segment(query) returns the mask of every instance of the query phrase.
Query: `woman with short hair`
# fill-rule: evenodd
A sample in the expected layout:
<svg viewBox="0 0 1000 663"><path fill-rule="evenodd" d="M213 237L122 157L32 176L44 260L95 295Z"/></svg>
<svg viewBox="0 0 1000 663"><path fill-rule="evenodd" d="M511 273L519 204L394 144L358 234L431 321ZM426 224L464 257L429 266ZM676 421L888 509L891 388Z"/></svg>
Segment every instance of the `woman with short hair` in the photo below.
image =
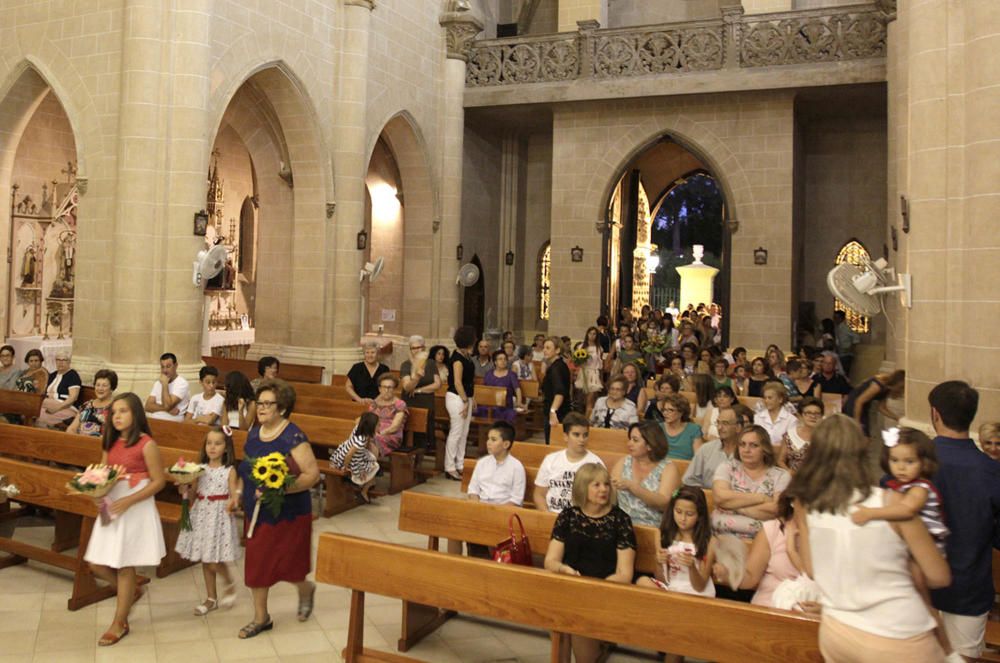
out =
<svg viewBox="0 0 1000 663"><path fill-rule="evenodd" d="M544 429L546 445L550 442L551 426L557 426L562 419L570 410L570 373L569 368L563 358L565 348L562 339L557 336L551 336L545 340L542 347L544 359L546 366L541 387L544 398L544 408L547 412Z"/></svg>
<svg viewBox="0 0 1000 663"><path fill-rule="evenodd" d="M461 481L467 441L473 408L475 365L471 357L472 350L476 342L476 329L470 326L461 326L455 332L453 338L456 348L449 359L448 391L445 396L445 404L450 418L450 427L446 442L444 465L446 478Z"/></svg>
<svg viewBox="0 0 1000 663"><path fill-rule="evenodd" d="M63 350L56 354L56 370L49 374L46 395L35 423L36 427L64 430L69 423L76 417L78 411L76 405L82 386L82 381L76 370L71 368L71 358L68 352Z"/></svg>
<svg viewBox="0 0 1000 663"><path fill-rule="evenodd" d="M95 372L94 383L95 398L87 401L82 405L79 412L67 429L68 433L87 435L97 437L102 437L104 427L110 414L110 407L114 397L114 392L118 384L118 376L113 370L102 369Z"/></svg>
<svg viewBox="0 0 1000 663"><path fill-rule="evenodd" d="M775 454L768 432L757 424L746 427L740 434L737 456L717 468L712 489L715 508L711 514L714 534L733 534L742 539L752 540L761 529L764 521L777 517L777 500L788 485L791 477L787 471L777 466Z"/></svg>
<svg viewBox="0 0 1000 663"><path fill-rule="evenodd" d="M402 443L405 424L408 412L405 402L396 396L395 391L399 385L399 379L391 373L385 373L379 379L379 393L369 406L369 411L377 415L380 421L375 434L375 439L382 457L387 456L394 451L399 449Z"/></svg>
<svg viewBox="0 0 1000 663"><path fill-rule="evenodd" d="M690 403L685 396L678 394L672 394L661 400L661 413L663 417L663 429L669 442L669 450L668 455L672 458L682 460L691 460L704 441L702 434L701 426L690 420Z"/></svg>
<svg viewBox="0 0 1000 663"><path fill-rule="evenodd" d="M627 381L621 376L617 376L608 381L608 395L598 398L591 413L590 422L592 427L600 428L625 430L638 421L638 415L635 405L625 395L627 388Z"/></svg>
<svg viewBox="0 0 1000 663"><path fill-rule="evenodd" d="M345 390L351 399L356 402L368 405L379 395L379 377L390 370L387 366L379 361L379 345L372 341L364 343L363 354L363 361L355 363L348 372L345 384Z"/></svg>
<svg viewBox="0 0 1000 663"><path fill-rule="evenodd" d="M430 449L434 447L435 394L443 383L434 357L426 351L424 337L417 335L409 337L409 349L410 357L401 363L400 372L403 398L408 407L422 408L427 410L427 430L418 433L421 439L417 441Z"/></svg>

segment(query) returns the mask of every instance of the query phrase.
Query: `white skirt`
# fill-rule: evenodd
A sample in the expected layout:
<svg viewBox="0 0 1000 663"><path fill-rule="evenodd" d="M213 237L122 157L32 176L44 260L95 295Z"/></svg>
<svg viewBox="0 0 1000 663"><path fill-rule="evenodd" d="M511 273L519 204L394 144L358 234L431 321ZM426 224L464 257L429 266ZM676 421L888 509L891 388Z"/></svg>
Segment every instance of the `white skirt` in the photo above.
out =
<svg viewBox="0 0 1000 663"><path fill-rule="evenodd" d="M132 506L108 524L104 526L98 516L93 529L84 558L87 562L117 569L131 567L151 567L159 565L166 552L161 522L153 496ZM130 486L128 480L119 481L107 496L111 499L116 500L139 491L149 483L149 479L143 479L134 487Z"/></svg>

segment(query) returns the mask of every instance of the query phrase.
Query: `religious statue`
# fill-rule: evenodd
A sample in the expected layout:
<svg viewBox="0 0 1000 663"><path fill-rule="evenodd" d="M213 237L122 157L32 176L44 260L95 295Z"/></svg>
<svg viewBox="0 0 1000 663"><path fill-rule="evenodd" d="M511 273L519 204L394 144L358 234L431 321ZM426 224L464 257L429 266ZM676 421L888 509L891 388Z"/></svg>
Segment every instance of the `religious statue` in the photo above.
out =
<svg viewBox="0 0 1000 663"><path fill-rule="evenodd" d="M21 275L21 287L33 287L35 284L37 261L36 251L34 244L30 244L27 248L22 258Z"/></svg>

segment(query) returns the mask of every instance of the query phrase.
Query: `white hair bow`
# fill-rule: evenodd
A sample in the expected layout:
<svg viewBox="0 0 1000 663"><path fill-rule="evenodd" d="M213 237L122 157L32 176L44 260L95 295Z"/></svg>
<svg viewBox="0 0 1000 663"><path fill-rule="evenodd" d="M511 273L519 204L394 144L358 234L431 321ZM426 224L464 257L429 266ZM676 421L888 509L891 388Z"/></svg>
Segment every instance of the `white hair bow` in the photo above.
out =
<svg viewBox="0 0 1000 663"><path fill-rule="evenodd" d="M893 448L899 443L899 429L895 427L888 429L881 432L883 442L886 447Z"/></svg>

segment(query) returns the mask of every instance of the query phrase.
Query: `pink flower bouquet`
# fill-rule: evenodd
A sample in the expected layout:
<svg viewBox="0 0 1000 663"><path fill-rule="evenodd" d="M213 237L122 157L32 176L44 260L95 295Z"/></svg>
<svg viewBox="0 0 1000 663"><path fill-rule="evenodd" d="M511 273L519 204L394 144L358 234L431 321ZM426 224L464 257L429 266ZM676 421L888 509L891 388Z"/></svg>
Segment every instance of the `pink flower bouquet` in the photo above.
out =
<svg viewBox="0 0 1000 663"><path fill-rule="evenodd" d="M97 498L106 496L118 481L126 476L126 471L124 467L119 465L110 465L94 464L87 467L84 472L75 475L67 484L70 494L79 494Z"/></svg>
<svg viewBox="0 0 1000 663"><path fill-rule="evenodd" d="M198 478L204 471L204 466L198 463L187 461L182 457L179 457L176 463L169 468L168 473L172 481L178 484L191 484L196 482Z"/></svg>

